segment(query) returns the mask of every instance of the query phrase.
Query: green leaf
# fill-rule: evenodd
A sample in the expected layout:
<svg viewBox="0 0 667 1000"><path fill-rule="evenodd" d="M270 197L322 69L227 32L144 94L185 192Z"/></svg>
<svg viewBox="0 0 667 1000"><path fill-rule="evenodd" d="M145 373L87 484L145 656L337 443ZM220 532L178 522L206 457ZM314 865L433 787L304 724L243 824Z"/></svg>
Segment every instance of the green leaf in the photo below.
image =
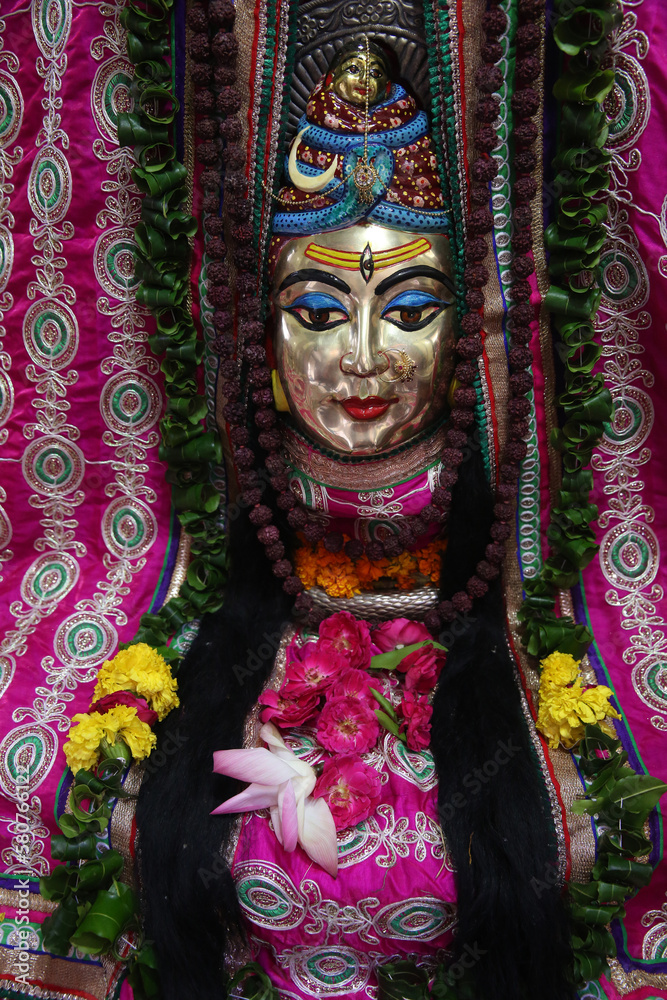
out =
<svg viewBox="0 0 667 1000"><path fill-rule="evenodd" d="M156 956L152 944L144 943L139 952L135 953L129 964L128 981L132 988L135 1000L150 1000L159 996L160 992L160 987Z"/></svg>
<svg viewBox="0 0 667 1000"><path fill-rule="evenodd" d="M246 998L246 1000L277 1000L278 994L266 973L259 964L250 962L243 966L235 975L229 984L227 995Z"/></svg>
<svg viewBox="0 0 667 1000"><path fill-rule="evenodd" d="M418 968L413 962L400 960L380 965L377 970L377 975L379 990L379 1000L426 1000L429 994L428 987L428 973L422 968Z"/></svg>
<svg viewBox="0 0 667 1000"><path fill-rule="evenodd" d="M77 903L73 896L62 902L56 910L45 919L42 925L42 938L44 950L52 954L66 957L71 949L70 938L76 930L79 919Z"/></svg>
<svg viewBox="0 0 667 1000"><path fill-rule="evenodd" d="M44 899L52 901L61 901L70 895L73 879L76 873L75 869L68 868L63 865L59 865L54 868L50 875L41 877L39 881L40 892Z"/></svg>
<svg viewBox="0 0 667 1000"><path fill-rule="evenodd" d="M635 857L640 857L650 853L652 846L651 842L645 837L641 833L625 829L625 823L622 831L618 833L605 833L599 843L599 848L603 849L606 847L618 853Z"/></svg>
<svg viewBox="0 0 667 1000"><path fill-rule="evenodd" d="M78 877L75 891L81 890L90 891L109 887L114 876L122 870L123 864L123 858L117 850L108 850L97 859L85 862L78 870Z"/></svg>
<svg viewBox="0 0 667 1000"><path fill-rule="evenodd" d="M397 715L391 703L381 694L375 689L371 688L371 694L384 710L387 716L397 722Z"/></svg>
<svg viewBox="0 0 667 1000"><path fill-rule="evenodd" d="M61 834L54 834L51 839L51 854L54 859L60 861L74 861L94 858L97 853L98 841L92 833L82 833L72 838L68 838Z"/></svg>
<svg viewBox="0 0 667 1000"><path fill-rule="evenodd" d="M633 775L620 780L609 795L610 800L618 803L629 812L646 816L655 806L661 797L667 790L667 784L649 775Z"/></svg>
<svg viewBox="0 0 667 1000"><path fill-rule="evenodd" d="M381 726L398 738L404 740L404 735L400 733L399 727L397 722L380 709L376 709L375 714Z"/></svg>
<svg viewBox="0 0 667 1000"><path fill-rule="evenodd" d="M72 944L80 951L88 955L98 955L108 952L116 939L136 917L138 910L138 901L133 891L126 885L114 881L108 890L100 890L77 930L72 936Z"/></svg>
<svg viewBox="0 0 667 1000"><path fill-rule="evenodd" d="M371 658L370 669L376 669L393 670L408 655L413 652L426 646L430 646L436 649L446 651L446 648L434 640L428 640L408 645L380 654L375 655Z"/></svg>

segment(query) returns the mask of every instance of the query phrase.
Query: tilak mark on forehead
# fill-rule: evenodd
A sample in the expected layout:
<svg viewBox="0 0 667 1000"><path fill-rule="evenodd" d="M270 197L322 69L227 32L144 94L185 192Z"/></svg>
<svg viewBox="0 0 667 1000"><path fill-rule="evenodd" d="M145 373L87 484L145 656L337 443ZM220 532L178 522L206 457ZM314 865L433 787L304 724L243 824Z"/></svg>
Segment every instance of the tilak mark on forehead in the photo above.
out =
<svg viewBox="0 0 667 1000"><path fill-rule="evenodd" d="M368 243L362 253L354 251L339 250L321 246L313 243L309 244L305 251L305 256L315 261L334 267L346 270L359 270L366 283L368 283L376 270L383 269L414 258L431 250L432 246L428 240L422 237L411 242L388 250L374 252Z"/></svg>

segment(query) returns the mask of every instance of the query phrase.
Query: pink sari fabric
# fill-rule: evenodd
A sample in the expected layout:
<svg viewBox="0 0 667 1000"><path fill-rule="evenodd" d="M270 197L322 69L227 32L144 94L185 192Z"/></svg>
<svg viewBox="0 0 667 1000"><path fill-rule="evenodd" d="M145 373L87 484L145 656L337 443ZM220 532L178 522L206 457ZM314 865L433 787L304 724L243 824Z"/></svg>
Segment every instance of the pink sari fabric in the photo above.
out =
<svg viewBox="0 0 667 1000"><path fill-rule="evenodd" d="M338 833L338 874L336 880L316 866L298 845L292 854L285 852L273 832L266 809L244 817L232 870L252 949L282 998L328 997L371 1000L378 994L375 970L379 964L409 957L431 969L451 942L456 909L454 877L437 820L437 781L430 751L412 752L393 736L382 731L375 747L361 757L378 772L383 783L381 801L366 821ZM330 756L318 745L313 728L301 727L283 735L290 749L312 766Z"/></svg>
<svg viewBox="0 0 667 1000"><path fill-rule="evenodd" d="M136 304L132 252L133 228L140 217L140 200L130 177L132 151L117 148L116 115L131 106L129 70L118 5L74 5L71 0L37 0L29 5L9 1L2 6L0 69L2 117L0 143L0 569L2 592L0 644L0 834L3 888L0 981L11 986L20 972L14 951L23 940L29 957L27 980L35 987L65 988L68 996L103 996L108 976L98 960L40 958L40 927L48 909L38 897L38 879L52 868L49 846L57 801L61 812L67 787L61 783L66 767L62 749L73 713L87 710L99 665L136 632L139 616L163 598L173 561L169 494L157 454L159 418L163 407L162 375L145 339L153 331L146 312ZM19 925L14 904L27 879L29 924ZM18 812L17 781L28 775L28 812ZM29 929L28 939L17 935L21 926Z"/></svg>
<svg viewBox="0 0 667 1000"><path fill-rule="evenodd" d="M667 38L664 3L659 0L624 2L624 22L610 52L618 81L605 106L611 121L609 145L612 155L608 236L602 251L603 298L597 324L604 351L600 368L614 400L614 413L594 460L600 553L583 574L583 586L574 599L579 620L589 621L596 639L590 658L600 680L614 689L624 720L616 726L634 766L667 781L667 606L663 597L667 580L664 557L667 545L665 440L667 433L667 408L664 340L667 280L667 192L665 119ZM619 954L614 988L640 998L667 996L667 870L660 863L651 883L627 904L627 917L614 929ZM663 855L662 826L654 817L652 863L657 865Z"/></svg>

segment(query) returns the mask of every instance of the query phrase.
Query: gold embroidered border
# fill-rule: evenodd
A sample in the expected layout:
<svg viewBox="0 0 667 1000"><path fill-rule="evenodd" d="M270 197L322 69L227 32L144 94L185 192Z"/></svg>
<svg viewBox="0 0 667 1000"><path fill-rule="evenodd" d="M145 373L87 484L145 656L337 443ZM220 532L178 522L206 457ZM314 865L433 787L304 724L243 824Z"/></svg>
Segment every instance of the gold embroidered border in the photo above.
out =
<svg viewBox="0 0 667 1000"><path fill-rule="evenodd" d="M119 799L113 809L110 827L110 841L112 845L122 855L124 864L120 879L136 891L137 885L134 859L132 855L132 829L136 811L137 799L140 790L145 768L143 764L136 763L131 766L122 788L128 793L128 797Z"/></svg>
<svg viewBox="0 0 667 1000"><path fill-rule="evenodd" d="M30 893L30 898L29 911L41 912L49 914L55 911L59 904L55 902L44 899L40 894L34 893ZM0 906L5 907L20 908L20 900L24 898L24 894L16 890L11 890L0 887Z"/></svg>
<svg viewBox="0 0 667 1000"><path fill-rule="evenodd" d="M185 580L190 559L190 554L192 539L185 529L181 528L180 536L176 558L168 590L164 602L165 604L172 599L178 596L182 584Z"/></svg>
<svg viewBox="0 0 667 1000"><path fill-rule="evenodd" d="M284 425L281 429L287 462L294 468L319 483L339 489L354 490L371 490L384 488L414 477L428 467L435 465L445 446L446 430L445 425L417 444L405 450L399 450L385 457L358 462L348 463L332 458L310 446L296 431Z"/></svg>
<svg viewBox="0 0 667 1000"><path fill-rule="evenodd" d="M654 989L667 989L667 974L661 973L652 973L642 970L635 969L629 972L625 971L617 958L609 959L611 982L621 996L624 996L643 987Z"/></svg>
<svg viewBox="0 0 667 1000"><path fill-rule="evenodd" d="M69 961L46 955L38 955L28 952L26 962L28 969L23 978L29 982L30 997L52 1000L104 1000L107 992L106 977L102 968ZM24 989L21 983L17 983L15 971L17 960L17 950L1 946L0 951L0 988L11 990ZM42 985L58 983L58 987Z"/></svg>

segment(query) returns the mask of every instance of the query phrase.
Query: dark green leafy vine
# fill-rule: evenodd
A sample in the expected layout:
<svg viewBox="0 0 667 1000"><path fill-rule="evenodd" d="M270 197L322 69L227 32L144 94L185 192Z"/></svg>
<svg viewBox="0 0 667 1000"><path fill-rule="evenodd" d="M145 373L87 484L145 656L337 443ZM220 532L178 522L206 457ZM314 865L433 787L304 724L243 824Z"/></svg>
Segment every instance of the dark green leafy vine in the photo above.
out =
<svg viewBox="0 0 667 1000"><path fill-rule="evenodd" d="M588 0L573 8L569 2L556 4L561 12L554 29L554 40L570 61L554 88L555 97L562 102L559 151L553 163L556 174L554 186L558 193L556 219L545 232L552 283L545 298L560 340L559 352L563 360L565 389L557 401L563 414L562 425L553 432L552 443L562 454L562 484L547 533L551 551L538 578L524 581L526 596L520 613L528 652L541 659L556 650L581 658L593 639L588 628L553 612L557 590L573 586L598 551L592 525L599 513L591 501L592 473L586 468L611 412L612 400L601 375L592 373L602 349L596 341L593 320L602 296L598 285L600 254L605 237L603 225L608 210L600 198L608 186L609 153L603 148L609 132L601 105L614 83L614 71L600 68L608 46L607 35L619 25L623 15L615 0Z"/></svg>
<svg viewBox="0 0 667 1000"><path fill-rule="evenodd" d="M575 958L575 982L584 983L598 978L608 971L607 958L616 954L614 940L607 926L611 920L625 916L624 902L650 881L653 871L649 863L636 860L649 855L651 844L644 834L644 826L649 815L667 789L667 785L649 775L638 775L627 764L628 757L620 742L607 735L598 727L586 727L584 738L578 748L580 770L589 781L586 798L574 803L572 810L576 815L586 813L595 817L599 832L596 861L590 883L570 883L568 888L570 909L573 923L573 942Z"/></svg>
<svg viewBox="0 0 667 1000"><path fill-rule="evenodd" d="M198 338L189 303L191 241L197 230L197 220L182 208L187 199L185 166L176 159L171 131L179 103L170 90L171 70L168 60L172 0L147 0L142 6L132 0L121 13L121 20L128 33L128 52L136 67L133 88L135 111L119 115L118 134L120 145L133 146L138 165L132 171L132 178L143 195L141 221L135 229L136 253L135 276L142 280L135 297L154 313L157 331L148 341L154 353L164 356L161 365L168 402L166 413L160 424L162 439L158 457L167 464L166 477L172 488L172 501L182 526L192 538L192 558L178 597L169 601L156 614L143 614L138 631L131 642L148 642L170 661L179 656L167 646L169 636L186 622L220 607L227 566L224 532L219 512L220 494L210 482L210 465L221 463L221 445L217 433L205 429L206 401L198 392L198 370L203 354L203 345Z"/></svg>

